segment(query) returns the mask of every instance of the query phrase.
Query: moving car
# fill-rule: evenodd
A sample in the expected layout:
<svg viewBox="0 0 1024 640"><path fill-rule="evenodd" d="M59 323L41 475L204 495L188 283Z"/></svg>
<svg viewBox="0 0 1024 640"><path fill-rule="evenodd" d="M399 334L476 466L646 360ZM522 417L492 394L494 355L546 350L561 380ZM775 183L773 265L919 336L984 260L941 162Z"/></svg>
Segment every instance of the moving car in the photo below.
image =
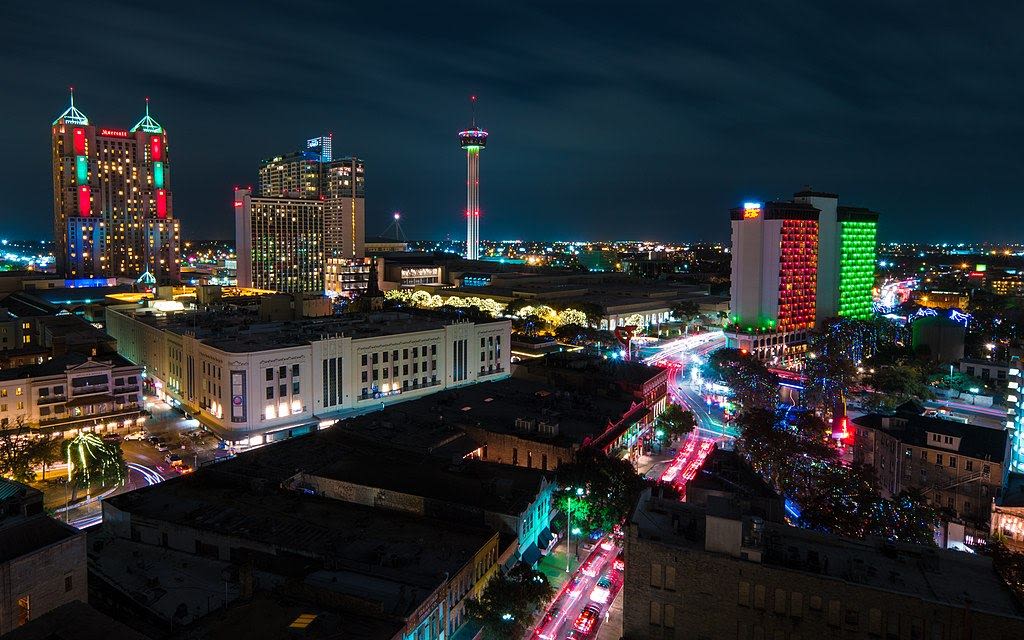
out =
<svg viewBox="0 0 1024 640"><path fill-rule="evenodd" d="M623 571L625 567L624 559L624 555L621 551L616 557L613 563L613 568L618 571Z"/></svg>
<svg viewBox="0 0 1024 640"><path fill-rule="evenodd" d="M153 444L154 448L159 452L164 452L169 451L169 446L163 440L157 439Z"/></svg>
<svg viewBox="0 0 1024 640"><path fill-rule="evenodd" d="M612 585L609 575L607 573L599 579L591 594L590 599L593 601L603 604L607 603L611 594L610 590Z"/></svg>
<svg viewBox="0 0 1024 640"><path fill-rule="evenodd" d="M587 605L581 612L574 622L573 629L577 631L585 636L591 633L596 625L600 615L600 609L594 605Z"/></svg>
<svg viewBox="0 0 1024 640"><path fill-rule="evenodd" d="M168 453L164 458L165 462L173 467L181 467L184 463L182 459L178 454Z"/></svg>

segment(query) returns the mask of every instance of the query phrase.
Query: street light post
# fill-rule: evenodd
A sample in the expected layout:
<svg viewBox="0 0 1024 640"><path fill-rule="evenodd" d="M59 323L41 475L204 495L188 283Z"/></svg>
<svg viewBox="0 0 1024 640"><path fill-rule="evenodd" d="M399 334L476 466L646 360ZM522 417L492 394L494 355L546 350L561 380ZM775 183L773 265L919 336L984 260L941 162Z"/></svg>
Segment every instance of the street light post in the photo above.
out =
<svg viewBox="0 0 1024 640"><path fill-rule="evenodd" d="M571 560L570 553L572 529L571 519L572 501L573 497L571 493L568 498L567 515L566 546L566 572L569 573L571 569ZM577 498L578 497L583 495L583 489L577 487L575 490Z"/></svg>

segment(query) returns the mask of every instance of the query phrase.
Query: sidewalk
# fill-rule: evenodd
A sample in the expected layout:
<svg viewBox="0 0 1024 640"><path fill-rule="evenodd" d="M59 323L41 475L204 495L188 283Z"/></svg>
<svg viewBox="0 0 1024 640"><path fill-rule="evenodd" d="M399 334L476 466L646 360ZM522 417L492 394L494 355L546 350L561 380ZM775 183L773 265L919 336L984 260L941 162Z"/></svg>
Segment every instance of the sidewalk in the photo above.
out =
<svg viewBox="0 0 1024 640"><path fill-rule="evenodd" d="M610 606L608 613L609 617L607 621L603 622L599 628L596 640L621 640L623 632L623 596L624 588L620 588Z"/></svg>
<svg viewBox="0 0 1024 640"><path fill-rule="evenodd" d="M561 538L556 544L550 553L539 560L537 566L537 570L541 571L547 578L552 587L556 593L560 590L563 584L573 575L573 571L578 567L579 562L575 557L571 558L571 571L566 573L566 546L565 539Z"/></svg>

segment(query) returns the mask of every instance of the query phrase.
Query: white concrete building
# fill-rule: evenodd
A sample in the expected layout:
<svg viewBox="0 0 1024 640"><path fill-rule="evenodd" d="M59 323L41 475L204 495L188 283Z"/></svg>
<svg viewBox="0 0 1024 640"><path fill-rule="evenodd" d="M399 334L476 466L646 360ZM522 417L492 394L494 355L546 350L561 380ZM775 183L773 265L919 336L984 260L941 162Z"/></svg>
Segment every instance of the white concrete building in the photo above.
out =
<svg viewBox="0 0 1024 640"><path fill-rule="evenodd" d="M23 427L72 438L77 430L113 431L131 427L143 420L142 368L115 354L91 357L75 354L66 354L43 362L0 371L0 431Z"/></svg>
<svg viewBox="0 0 1024 640"><path fill-rule="evenodd" d="M401 313L352 314L340 317L310 318L289 322L260 322L252 312L232 311L168 315L149 307L108 307L107 330L118 339L118 351L131 361L144 365L153 391L189 409L205 424L230 442L257 444L304 433L321 423L412 397L418 397L448 388L506 377L510 374L510 322L503 320L479 324Z"/></svg>

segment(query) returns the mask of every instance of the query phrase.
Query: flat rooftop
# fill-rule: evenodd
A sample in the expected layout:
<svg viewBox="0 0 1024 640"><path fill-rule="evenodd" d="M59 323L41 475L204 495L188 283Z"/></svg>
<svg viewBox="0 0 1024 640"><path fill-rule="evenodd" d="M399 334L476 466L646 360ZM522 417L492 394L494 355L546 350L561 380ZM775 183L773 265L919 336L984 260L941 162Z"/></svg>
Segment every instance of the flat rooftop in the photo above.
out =
<svg viewBox="0 0 1024 640"><path fill-rule="evenodd" d="M454 440L462 427L477 427L491 432L513 434L523 438L567 447L602 434L611 422L616 424L633 405L634 399L629 394L613 389L596 387L589 392L580 390L566 391L562 387L547 383L513 377L498 381L489 381L436 393L420 399L394 404L380 411L348 419L334 427L353 431L399 447L438 446L445 433ZM558 423L558 435L551 436L519 430L516 425L518 419Z"/></svg>
<svg viewBox="0 0 1024 640"><path fill-rule="evenodd" d="M261 321L255 309L235 308L204 312L183 311L168 314L145 307L130 307L116 309L146 323L177 334L190 333L207 345L224 351L237 353L305 345L328 337L341 336L362 339L437 330L457 321L427 315L399 312L357 313L340 316L306 318L289 321ZM508 322L502 319L493 322Z"/></svg>
<svg viewBox="0 0 1024 640"><path fill-rule="evenodd" d="M0 564L35 552L68 539L84 534L75 528L43 514L23 518L17 518L9 524L0 523L4 525L0 529Z"/></svg>
<svg viewBox="0 0 1024 640"><path fill-rule="evenodd" d="M435 446L400 448L381 442L375 434L367 434L352 420L331 428L250 451L210 468L210 472L260 479L279 484L301 472L310 476L343 481L461 504L494 512L519 515L536 497L546 476L553 478L553 474L538 470L476 460L464 460L463 456L480 446L460 432L447 429L434 440Z"/></svg>
<svg viewBox="0 0 1024 640"><path fill-rule="evenodd" d="M167 523L272 547L276 556L289 559L290 570L307 573L331 567L333 588L348 595L373 599L381 604L384 614L406 617L449 576L461 570L495 533L489 529L461 526L448 522L370 508L284 489L269 479L249 474L250 469L212 464L191 474L106 499L105 504L144 519Z"/></svg>
<svg viewBox="0 0 1024 640"><path fill-rule="evenodd" d="M66 372L67 368L77 366L92 361L99 363L110 364L115 367L128 366L137 366L118 354L105 354L94 357L90 357L74 353L70 353L62 356L58 356L37 364L31 364L0 370L0 381L4 381L43 377L62 374Z"/></svg>
<svg viewBox="0 0 1024 640"><path fill-rule="evenodd" d="M517 363L514 369L514 375L531 379L545 377L552 381L563 379L570 376L582 377L594 384L613 382L636 386L641 386L663 373L664 369L636 361L611 360L585 353L565 351L548 354L544 357Z"/></svg>
<svg viewBox="0 0 1024 640"><path fill-rule="evenodd" d="M823 578L852 583L861 587L913 596L929 601L1012 616L1021 616L1021 610L1011 593L995 572L989 558L961 552L907 544L892 544L877 539L857 540L824 534L779 523L764 522L762 564L784 570L817 575ZM631 518L640 538L703 552L706 510L702 507L659 498L651 498L645 493ZM747 562L736 557L735 562Z"/></svg>

